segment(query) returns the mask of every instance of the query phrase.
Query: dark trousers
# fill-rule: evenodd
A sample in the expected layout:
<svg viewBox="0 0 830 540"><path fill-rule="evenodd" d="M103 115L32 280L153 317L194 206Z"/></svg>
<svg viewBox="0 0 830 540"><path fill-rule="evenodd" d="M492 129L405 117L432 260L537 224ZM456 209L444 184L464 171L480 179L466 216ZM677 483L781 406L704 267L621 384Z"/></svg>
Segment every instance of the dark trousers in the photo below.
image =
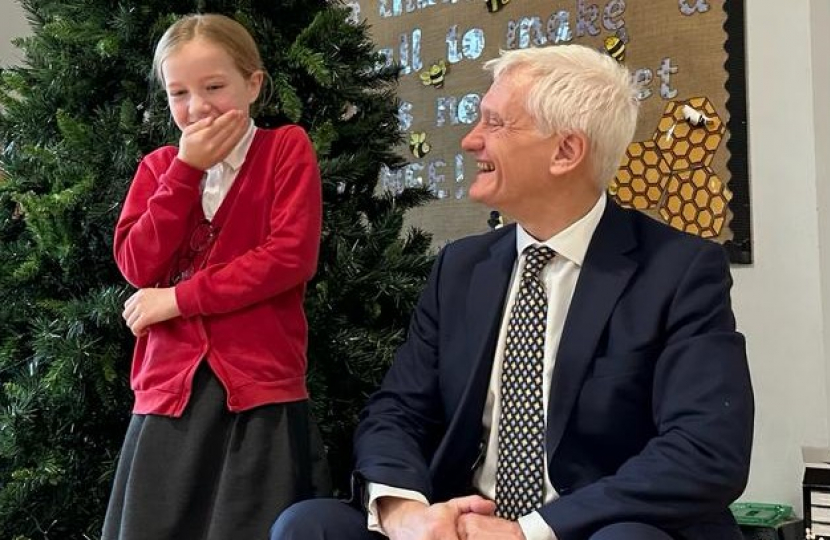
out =
<svg viewBox="0 0 830 540"><path fill-rule="evenodd" d="M382 540L385 536L375 533L369 532L367 528L367 519L364 512L341 501L330 499L316 499L301 502L293 505L284 511L271 529L271 540ZM654 527L639 523L619 523L602 528L587 540L672 540L669 535Z"/></svg>

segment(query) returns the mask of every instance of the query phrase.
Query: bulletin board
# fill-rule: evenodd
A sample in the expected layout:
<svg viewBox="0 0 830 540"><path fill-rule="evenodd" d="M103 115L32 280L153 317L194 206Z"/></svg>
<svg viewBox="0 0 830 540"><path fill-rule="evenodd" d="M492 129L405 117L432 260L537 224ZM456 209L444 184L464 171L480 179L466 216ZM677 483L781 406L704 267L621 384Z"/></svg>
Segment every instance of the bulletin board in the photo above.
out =
<svg viewBox="0 0 830 540"><path fill-rule="evenodd" d="M353 21L365 21L386 63L400 66L398 118L404 141L399 150L409 163L401 169L381 171L381 189L396 191L412 185L428 185L437 199L409 213L409 223L430 232L437 246L466 235L487 231L492 224L491 209L469 200L466 194L475 174L475 162L460 149L460 141L478 120L480 100L490 84L490 74L481 69L484 61L498 56L499 50L577 43L597 48L622 62L632 73L641 109L636 135L607 191L621 205L636 209L674 227L724 244L733 263L752 263L749 209L744 62L743 3L730 0L387 0L353 0L348 3Z"/></svg>

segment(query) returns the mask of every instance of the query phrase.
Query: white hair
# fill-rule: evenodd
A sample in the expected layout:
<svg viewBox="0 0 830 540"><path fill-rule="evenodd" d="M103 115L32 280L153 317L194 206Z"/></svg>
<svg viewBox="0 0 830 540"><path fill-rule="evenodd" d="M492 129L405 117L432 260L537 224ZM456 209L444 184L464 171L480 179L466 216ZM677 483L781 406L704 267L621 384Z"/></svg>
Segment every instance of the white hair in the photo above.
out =
<svg viewBox="0 0 830 540"><path fill-rule="evenodd" d="M570 44L505 51L501 51L499 57L485 62L484 68L492 72L495 80L508 73L529 76L530 84L525 107L541 133L547 135L580 132L591 142L591 165L597 181L604 190L615 175L623 155L634 135L638 111L635 88L629 71L608 55L585 46Z"/></svg>

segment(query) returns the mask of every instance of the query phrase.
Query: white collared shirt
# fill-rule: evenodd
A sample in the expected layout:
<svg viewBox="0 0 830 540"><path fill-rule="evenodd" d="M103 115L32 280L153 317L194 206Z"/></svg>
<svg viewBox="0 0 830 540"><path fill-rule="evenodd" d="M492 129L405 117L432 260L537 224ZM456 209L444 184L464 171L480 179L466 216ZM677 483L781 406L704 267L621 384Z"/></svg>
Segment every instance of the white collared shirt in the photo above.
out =
<svg viewBox="0 0 830 540"><path fill-rule="evenodd" d="M541 276L548 299L548 306L543 373L543 397L545 404L549 403L551 381L555 360L555 353L558 349L565 320L588 247L606 206L606 198L604 192L588 213L565 229L544 242L539 242L517 224L516 241L517 257L503 314L482 420L485 449L484 460L474 474L473 484L484 497L494 501L497 457L498 426L500 411L500 382L509 315L517 296L522 268L525 263L524 249L532 244L549 246L557 254L542 271ZM394 496L428 503L423 494L379 484L368 483L369 530L384 533L379 523L376 500L383 496ZM556 536L537 511L518 519L527 540L555 540ZM545 474L544 503L550 502L559 497L549 479L547 458L545 464ZM544 406L546 421L548 407Z"/></svg>
<svg viewBox="0 0 830 540"><path fill-rule="evenodd" d="M252 143L256 128L252 119L247 131L225 159L206 170L201 185L203 211L207 220L211 221L230 189L238 174L239 170L244 163L247 153Z"/></svg>

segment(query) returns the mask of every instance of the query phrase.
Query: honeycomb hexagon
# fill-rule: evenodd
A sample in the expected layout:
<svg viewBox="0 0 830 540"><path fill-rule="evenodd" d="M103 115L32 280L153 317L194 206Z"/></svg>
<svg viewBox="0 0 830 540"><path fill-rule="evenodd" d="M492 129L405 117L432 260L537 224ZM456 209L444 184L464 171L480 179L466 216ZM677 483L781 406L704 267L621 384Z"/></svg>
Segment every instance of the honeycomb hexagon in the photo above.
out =
<svg viewBox="0 0 830 540"><path fill-rule="evenodd" d="M696 97L685 102L675 101L669 103L658 123L654 138L671 170L676 172L688 169L709 166L724 136L726 129L725 124L707 97ZM685 119L683 110L685 104L706 116L707 120L697 127Z"/></svg>
<svg viewBox="0 0 830 540"><path fill-rule="evenodd" d="M643 210L655 207L659 203L671 170L663 158L660 150L653 140L639 142L634 142L629 145L614 179L609 186L608 191L621 206Z"/></svg>
<svg viewBox="0 0 830 540"><path fill-rule="evenodd" d="M710 168L706 167L674 173L668 180L665 191L665 196L659 208L659 214L668 224L680 230L707 238L717 237L723 228L727 217L728 203L732 197L731 191Z"/></svg>

